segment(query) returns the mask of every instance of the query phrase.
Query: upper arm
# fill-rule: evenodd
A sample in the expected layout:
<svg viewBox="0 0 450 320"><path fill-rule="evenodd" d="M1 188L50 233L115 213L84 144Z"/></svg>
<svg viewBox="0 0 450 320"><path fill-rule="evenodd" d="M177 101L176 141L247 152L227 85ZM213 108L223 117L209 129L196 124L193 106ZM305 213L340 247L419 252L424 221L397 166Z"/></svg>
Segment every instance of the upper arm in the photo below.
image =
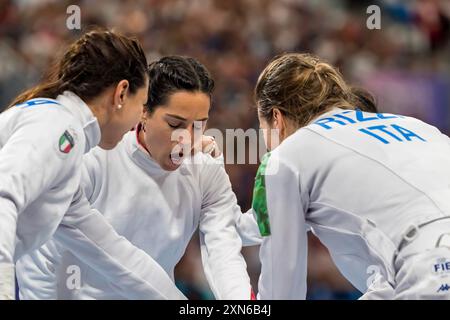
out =
<svg viewBox="0 0 450 320"><path fill-rule="evenodd" d="M23 110L20 121L16 124L14 131L0 151L0 196L11 200L17 208L18 212L22 211L27 205L33 201L43 192L53 187L67 176L71 174L74 167L79 163L84 146L79 145L83 143L80 137L81 133L73 117L64 112L48 108L41 110Z"/></svg>
<svg viewBox="0 0 450 320"><path fill-rule="evenodd" d="M259 298L264 299L306 299L307 247L307 236L304 211L300 195L300 178L297 172L274 156L268 162L269 175L259 172L264 177L262 185L266 189L258 195L264 198L257 209L258 223L264 237L260 250L260 255L262 266L259 284Z"/></svg>
<svg viewBox="0 0 450 320"><path fill-rule="evenodd" d="M232 246L237 250L241 250L242 243L236 228L237 214L241 215L242 211L238 205L236 197L232 189L229 178L223 166L217 163L210 162L206 164L202 173L201 182L201 186L203 197L202 202L200 222L200 230L205 236L205 242L208 247L212 247L212 243L226 243Z"/></svg>
<svg viewBox="0 0 450 320"><path fill-rule="evenodd" d="M251 246L260 245L262 241L262 237L259 231L258 225L254 215L254 210L250 209L245 213L237 212L236 217L236 227L240 237L241 237L243 247L244 246Z"/></svg>
<svg viewBox="0 0 450 320"><path fill-rule="evenodd" d="M40 106L43 109L23 110L12 110L21 113L16 116L19 120L9 127L11 134L7 139L0 151L0 263L12 263L17 243L16 238L17 222L22 211L42 194L53 188L63 188L79 176L74 173L81 159L81 153L84 148L84 141L81 137L81 133L72 116L55 108L62 108L58 106L51 107Z"/></svg>
<svg viewBox="0 0 450 320"><path fill-rule="evenodd" d="M99 149L97 146L88 153L84 155L82 164L81 185L83 189L85 195L89 202L93 203L97 197L100 191L102 184L102 179L103 169L100 162L101 157L98 153Z"/></svg>
<svg viewBox="0 0 450 320"><path fill-rule="evenodd" d="M212 163L207 163L201 177L202 200L200 224L200 231L208 231L209 227L219 229L226 226L234 226L234 219L236 212L241 212L240 208L237 205L237 201L235 195L232 190L230 181L222 165ZM215 223L208 224L212 219Z"/></svg>
<svg viewBox="0 0 450 320"><path fill-rule="evenodd" d="M201 233L202 251L202 255L206 276L218 299L250 299L251 289L249 278L246 269L245 261L241 255L242 243L236 228L236 214L242 214L232 189L228 176L223 167L219 164L207 164L202 179L203 200L200 224L199 228Z"/></svg>

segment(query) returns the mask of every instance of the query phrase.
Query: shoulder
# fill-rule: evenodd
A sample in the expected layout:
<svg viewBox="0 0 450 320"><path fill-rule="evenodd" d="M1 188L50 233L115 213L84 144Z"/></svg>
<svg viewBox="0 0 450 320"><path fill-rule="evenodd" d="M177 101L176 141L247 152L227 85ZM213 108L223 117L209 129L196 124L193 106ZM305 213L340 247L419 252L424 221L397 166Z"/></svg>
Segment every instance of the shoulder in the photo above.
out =
<svg viewBox="0 0 450 320"><path fill-rule="evenodd" d="M304 157L311 157L315 154L317 154L317 148L321 147L320 141L317 141L321 138L313 132L311 132L305 128L301 128L287 138L276 148L271 153L268 164L275 162L283 164L283 166L289 167L293 169L297 167Z"/></svg>
<svg viewBox="0 0 450 320"><path fill-rule="evenodd" d="M46 127L47 131L57 131L71 126L78 133L82 133L82 128L78 119L69 111L67 107L62 104L58 101L53 99L41 98L32 99L24 103L17 105L11 108L18 110L15 112L21 117L17 123L18 126L22 126L34 124L38 126Z"/></svg>
<svg viewBox="0 0 450 320"><path fill-rule="evenodd" d="M221 171L225 172L224 167L224 161L223 157L213 158L211 155L199 152L193 156L188 162L188 166L194 170L198 170L201 175L210 175Z"/></svg>
<svg viewBox="0 0 450 320"><path fill-rule="evenodd" d="M223 159L215 159L210 155L199 152L190 158L186 160L182 167L178 169L181 175L190 177L189 181L195 184L200 188L201 192L209 192L228 185L229 179L224 167Z"/></svg>
<svg viewBox="0 0 450 320"><path fill-rule="evenodd" d="M103 149L98 146L96 146L83 156L83 161L86 163L92 163L105 161L106 159L107 152L111 152Z"/></svg>
<svg viewBox="0 0 450 320"><path fill-rule="evenodd" d="M59 157L64 159L67 158L81 159L85 146L85 138L83 129L79 120L64 106L57 101L52 99L33 99L25 103L15 106L17 117L14 128L14 131L20 132L33 144L42 149L50 146Z"/></svg>

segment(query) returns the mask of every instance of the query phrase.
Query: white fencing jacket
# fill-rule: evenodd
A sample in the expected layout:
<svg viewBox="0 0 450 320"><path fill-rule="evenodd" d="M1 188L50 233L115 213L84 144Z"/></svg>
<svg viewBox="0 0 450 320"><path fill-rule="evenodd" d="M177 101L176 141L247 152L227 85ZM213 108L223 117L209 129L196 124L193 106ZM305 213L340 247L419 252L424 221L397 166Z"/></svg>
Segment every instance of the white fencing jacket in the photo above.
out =
<svg viewBox="0 0 450 320"><path fill-rule="evenodd" d="M306 231L309 227L327 248L340 271L361 292L366 292L375 271L395 287L394 260L401 241L410 228L437 219L447 219L450 213L450 140L436 128L414 118L385 114L376 114L350 110L334 109L320 117L287 138L263 162L258 174L253 207L257 213L259 225L264 238L260 251L262 270L259 282L259 299L304 299L306 294L307 252Z"/></svg>
<svg viewBox="0 0 450 320"><path fill-rule="evenodd" d="M81 260L95 269L102 272L107 279L116 282L114 290L130 298L147 298L156 294L153 285L147 281L154 272L161 269L149 256L118 235L101 214L91 208L80 186L82 155L100 142L100 129L97 121L87 105L73 93L67 91L55 99L34 99L8 109L0 115L0 299L14 299L14 263L26 254L46 243L55 233L55 238ZM181 291L172 289L166 292L159 290L160 298L183 298ZM171 283L169 276L159 279L163 283Z"/></svg>
<svg viewBox="0 0 450 320"><path fill-rule="evenodd" d="M260 240L259 231L251 213L243 215L234 195L227 175L221 162L201 153L184 162L176 171L171 172L165 171L155 162L138 142L135 131L130 131L114 150L106 151L97 147L84 157L83 186L88 199L97 210L101 212L119 234L128 239L155 259L165 271L163 276L174 278L174 268L183 255L187 245L196 229L200 231L205 272L217 299L250 299L251 288L245 262L240 252L242 245L239 235L236 231L235 220L241 225L247 244L257 244ZM111 289L115 283L108 282L103 273L93 269L73 257L68 257L60 246L52 241L39 250L21 260L19 264L19 284L21 298L28 299L121 299L125 297ZM69 265L78 265L81 271L81 285L79 289L69 291L64 285L69 275L65 271ZM161 273L154 272L154 286L168 291L160 281ZM173 281L170 286L176 287Z"/></svg>

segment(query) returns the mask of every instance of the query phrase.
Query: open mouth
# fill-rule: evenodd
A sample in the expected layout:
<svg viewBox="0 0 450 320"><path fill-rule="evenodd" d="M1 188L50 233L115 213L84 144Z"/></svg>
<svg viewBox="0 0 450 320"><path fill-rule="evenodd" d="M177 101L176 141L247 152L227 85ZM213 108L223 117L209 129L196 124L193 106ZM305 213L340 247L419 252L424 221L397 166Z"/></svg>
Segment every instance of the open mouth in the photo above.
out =
<svg viewBox="0 0 450 320"><path fill-rule="evenodd" d="M179 152L175 152L170 154L170 158L173 164L179 166L183 162L184 158L184 153L181 149Z"/></svg>

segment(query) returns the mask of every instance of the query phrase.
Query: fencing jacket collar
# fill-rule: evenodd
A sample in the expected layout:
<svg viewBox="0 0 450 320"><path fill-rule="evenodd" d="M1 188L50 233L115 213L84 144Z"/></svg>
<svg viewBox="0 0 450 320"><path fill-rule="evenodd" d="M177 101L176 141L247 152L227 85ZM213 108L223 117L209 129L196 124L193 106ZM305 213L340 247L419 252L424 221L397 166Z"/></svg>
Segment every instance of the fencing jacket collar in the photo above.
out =
<svg viewBox="0 0 450 320"><path fill-rule="evenodd" d="M65 106L67 106L70 112L81 122L84 132L86 138L85 153L86 153L93 148L99 144L101 136L100 126L99 125L97 119L92 112L85 102L79 97L71 91L66 91L57 97L57 100L61 102Z"/></svg>
<svg viewBox="0 0 450 320"><path fill-rule="evenodd" d="M124 138L122 142L126 144L126 150L130 156L138 166L142 168L145 172L154 177L159 177L166 176L170 174L179 170L180 168L174 171L167 171L162 168L151 156L144 146L140 143L138 139L138 135L141 129L141 125L137 125L135 129L127 133Z"/></svg>

